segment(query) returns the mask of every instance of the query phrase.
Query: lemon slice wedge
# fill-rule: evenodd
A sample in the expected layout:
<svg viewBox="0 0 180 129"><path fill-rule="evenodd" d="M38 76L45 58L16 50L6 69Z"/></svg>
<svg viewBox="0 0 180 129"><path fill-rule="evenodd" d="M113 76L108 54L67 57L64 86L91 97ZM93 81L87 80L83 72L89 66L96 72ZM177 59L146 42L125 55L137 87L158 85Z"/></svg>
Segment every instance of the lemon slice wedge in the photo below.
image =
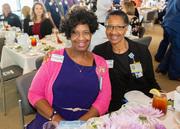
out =
<svg viewBox="0 0 180 129"><path fill-rule="evenodd" d="M160 92L158 92L160 91L154 88L150 90L149 93L154 94L158 96L161 96Z"/></svg>

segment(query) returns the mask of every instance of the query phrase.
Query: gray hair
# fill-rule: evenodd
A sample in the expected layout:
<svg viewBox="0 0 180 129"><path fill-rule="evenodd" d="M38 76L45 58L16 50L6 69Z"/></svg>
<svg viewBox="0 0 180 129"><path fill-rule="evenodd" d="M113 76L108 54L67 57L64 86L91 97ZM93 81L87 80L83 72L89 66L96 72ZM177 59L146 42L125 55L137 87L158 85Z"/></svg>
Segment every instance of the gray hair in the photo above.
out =
<svg viewBox="0 0 180 129"><path fill-rule="evenodd" d="M120 16L123 20L126 26L129 25L129 20L127 14L120 10L115 10L110 12L109 12L106 17L105 24L106 26L108 23L108 21L111 16Z"/></svg>

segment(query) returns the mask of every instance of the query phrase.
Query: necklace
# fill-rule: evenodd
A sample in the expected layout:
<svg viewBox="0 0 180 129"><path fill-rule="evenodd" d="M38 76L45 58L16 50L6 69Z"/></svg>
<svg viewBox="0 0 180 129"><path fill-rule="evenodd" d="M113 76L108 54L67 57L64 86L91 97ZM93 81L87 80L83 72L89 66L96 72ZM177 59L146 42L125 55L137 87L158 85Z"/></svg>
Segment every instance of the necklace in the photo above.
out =
<svg viewBox="0 0 180 129"><path fill-rule="evenodd" d="M74 62L76 66L79 70L79 72L83 72L82 71L84 67L83 65L81 69L80 69L78 65Z"/></svg>

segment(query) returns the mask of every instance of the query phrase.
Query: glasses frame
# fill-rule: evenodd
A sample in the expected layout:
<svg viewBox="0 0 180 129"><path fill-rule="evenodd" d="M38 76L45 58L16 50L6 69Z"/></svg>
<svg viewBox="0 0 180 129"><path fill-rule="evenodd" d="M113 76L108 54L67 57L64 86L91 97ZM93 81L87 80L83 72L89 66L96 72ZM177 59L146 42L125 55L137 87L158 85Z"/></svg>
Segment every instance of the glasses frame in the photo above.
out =
<svg viewBox="0 0 180 129"><path fill-rule="evenodd" d="M123 29L128 25L122 26L109 26L107 25L106 27L107 31L111 31L115 29L114 28L118 31L123 31ZM109 28L110 27L112 28Z"/></svg>

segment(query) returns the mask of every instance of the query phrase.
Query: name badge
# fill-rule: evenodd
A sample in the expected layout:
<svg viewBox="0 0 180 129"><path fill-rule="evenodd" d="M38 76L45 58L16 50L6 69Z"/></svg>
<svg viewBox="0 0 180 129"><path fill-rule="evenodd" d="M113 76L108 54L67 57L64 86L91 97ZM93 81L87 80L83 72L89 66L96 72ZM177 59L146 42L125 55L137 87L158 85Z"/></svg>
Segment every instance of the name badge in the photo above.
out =
<svg viewBox="0 0 180 129"><path fill-rule="evenodd" d="M52 54L51 59L51 61L63 63L64 57L63 55Z"/></svg>
<svg viewBox="0 0 180 129"><path fill-rule="evenodd" d="M49 2L49 4L51 7L53 3L51 2Z"/></svg>
<svg viewBox="0 0 180 129"><path fill-rule="evenodd" d="M143 76L143 73L141 72L136 72L135 74L136 78L139 78Z"/></svg>
<svg viewBox="0 0 180 129"><path fill-rule="evenodd" d="M59 2L59 5L62 5L62 2Z"/></svg>
<svg viewBox="0 0 180 129"><path fill-rule="evenodd" d="M1 16L1 19L4 19L4 16Z"/></svg>
<svg viewBox="0 0 180 129"><path fill-rule="evenodd" d="M130 64L131 73L142 72L142 67L140 62L135 62L137 63Z"/></svg>
<svg viewBox="0 0 180 129"><path fill-rule="evenodd" d="M34 22L29 22L29 26L33 26Z"/></svg>
<svg viewBox="0 0 180 129"><path fill-rule="evenodd" d="M58 8L56 8L56 12L58 12Z"/></svg>
<svg viewBox="0 0 180 129"><path fill-rule="evenodd" d="M106 62L108 66L108 68L113 68L114 62L114 60L106 60Z"/></svg>
<svg viewBox="0 0 180 129"><path fill-rule="evenodd" d="M15 18L13 17L15 16L10 16L11 19Z"/></svg>

